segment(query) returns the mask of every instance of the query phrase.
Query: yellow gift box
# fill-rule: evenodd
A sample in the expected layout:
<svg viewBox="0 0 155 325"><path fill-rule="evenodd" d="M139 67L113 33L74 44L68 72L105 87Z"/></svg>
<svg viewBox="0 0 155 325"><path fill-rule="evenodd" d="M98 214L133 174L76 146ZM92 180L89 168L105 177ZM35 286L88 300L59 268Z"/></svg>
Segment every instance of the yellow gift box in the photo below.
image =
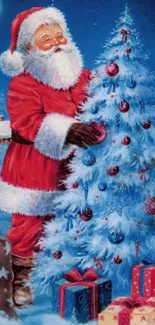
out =
<svg viewBox="0 0 155 325"><path fill-rule="evenodd" d="M134 300L130 297L118 297L118 298L114 300L114 302L107 307L103 312L99 314L99 325L155 325L155 299L154 297L144 300L142 300L144 299L139 297L139 300ZM137 305L141 303L142 304L139 308Z"/></svg>
<svg viewBox="0 0 155 325"><path fill-rule="evenodd" d="M130 325L130 314L127 308L123 306L115 306L111 304L103 312L99 314L99 325Z"/></svg>
<svg viewBox="0 0 155 325"><path fill-rule="evenodd" d="M134 309L130 316L130 325L155 325L155 309L154 307L144 306L146 307L142 307L136 308Z"/></svg>

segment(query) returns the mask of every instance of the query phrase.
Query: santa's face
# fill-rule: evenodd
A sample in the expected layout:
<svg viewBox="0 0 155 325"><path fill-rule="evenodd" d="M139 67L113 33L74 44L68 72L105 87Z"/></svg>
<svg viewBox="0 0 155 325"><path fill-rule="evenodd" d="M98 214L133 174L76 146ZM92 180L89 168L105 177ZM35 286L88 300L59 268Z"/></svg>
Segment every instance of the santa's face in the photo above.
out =
<svg viewBox="0 0 155 325"><path fill-rule="evenodd" d="M67 89L75 84L80 76L83 64L81 55L79 51L73 42L64 34L62 30L58 24L52 26L48 25L43 25L38 28L35 33L32 41L28 48L29 48L29 52L25 54L24 60L24 64L25 70L38 80L56 89Z"/></svg>
<svg viewBox="0 0 155 325"><path fill-rule="evenodd" d="M35 44L38 48L38 49L42 51L46 51L49 50L55 46L64 45L68 44L67 43L67 39L64 34L59 24L56 24L52 26L50 25L41 25L36 31L34 35L34 38ZM31 43L29 49L32 50L33 48L32 44Z"/></svg>

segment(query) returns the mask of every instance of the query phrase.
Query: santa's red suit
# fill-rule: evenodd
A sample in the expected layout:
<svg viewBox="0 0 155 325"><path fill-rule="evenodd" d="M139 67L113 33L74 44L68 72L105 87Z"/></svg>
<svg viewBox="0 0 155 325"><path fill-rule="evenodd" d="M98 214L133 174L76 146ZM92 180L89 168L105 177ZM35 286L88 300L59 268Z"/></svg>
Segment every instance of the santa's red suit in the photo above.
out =
<svg viewBox="0 0 155 325"><path fill-rule="evenodd" d="M31 257L34 251L38 249L37 244L43 230L43 224L54 213L52 203L55 197L60 194L61 188L61 182L66 175L67 165L73 154L73 146L69 145L65 146L66 135L71 125L76 122L75 116L82 102L86 99L87 95L86 90L91 73L87 70L82 70L76 83L67 90L61 89L57 90L37 80L29 74L23 71L12 79L9 85L7 100L7 108L9 113L13 137L6 154L3 165L1 174L0 191L0 208L7 212L12 213L12 226L8 233L8 238L12 245L12 253L17 256L26 257ZM36 12L34 23L29 31L30 24L24 25L28 15L17 17L12 28L15 36L10 49L12 55L18 39L18 46L23 45L22 29L27 28L28 33L32 33L41 23L50 23L49 9L51 14L56 16L56 21L65 28L64 17L57 11L53 8L40 10L44 14L41 21L37 10L29 13L33 16ZM6 61L8 60L8 54L4 54ZM20 26L20 33L17 32ZM26 33L24 37L29 37Z"/></svg>
<svg viewBox="0 0 155 325"><path fill-rule="evenodd" d="M72 124L79 105L86 97L86 93L85 89L89 79L90 74L88 70L83 70L77 84L68 90L62 91L56 90L37 82L34 78L27 74L23 73L12 79L9 85L7 104L8 111L10 116L11 127L14 132L17 132L20 137L26 141L22 145L22 140L18 142L12 141L8 149L5 157L1 175L1 192L4 197L3 201L4 209L9 212L13 212L12 227L8 233L8 238L12 244L12 250L14 254L22 256L28 256L32 255L36 241L41 232L44 217L52 214L52 200L59 192L61 181L64 176L64 167L65 163L63 158L67 157L72 153L72 148L64 147L64 140L68 126Z"/></svg>

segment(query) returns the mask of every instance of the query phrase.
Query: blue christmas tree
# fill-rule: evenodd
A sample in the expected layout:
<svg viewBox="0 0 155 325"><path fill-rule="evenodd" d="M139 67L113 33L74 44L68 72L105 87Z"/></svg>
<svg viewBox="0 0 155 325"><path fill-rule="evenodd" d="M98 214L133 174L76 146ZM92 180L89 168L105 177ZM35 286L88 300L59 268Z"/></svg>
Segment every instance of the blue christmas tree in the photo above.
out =
<svg viewBox="0 0 155 325"><path fill-rule="evenodd" d="M155 195L154 191L155 161L154 143L155 135L155 74L148 69L146 62L148 55L144 53L143 46L135 29L128 7L126 6L110 38L104 47L103 52L97 62L97 67L93 73L94 77L90 83L88 91L88 100L83 107L83 113L79 117L83 123L89 124L94 122L98 124L104 139L106 131L106 139L90 147L85 150L80 148L76 149L75 156L70 166L72 171L66 182L67 190L56 201L56 219L46 225L46 237L41 242L43 249L38 258L38 266L35 272L35 278L46 285L49 279L53 280L74 268L84 271L91 267L95 268L99 275L111 279L113 286L113 296L124 294L130 294L132 267L142 261L152 258L155 247Z"/></svg>

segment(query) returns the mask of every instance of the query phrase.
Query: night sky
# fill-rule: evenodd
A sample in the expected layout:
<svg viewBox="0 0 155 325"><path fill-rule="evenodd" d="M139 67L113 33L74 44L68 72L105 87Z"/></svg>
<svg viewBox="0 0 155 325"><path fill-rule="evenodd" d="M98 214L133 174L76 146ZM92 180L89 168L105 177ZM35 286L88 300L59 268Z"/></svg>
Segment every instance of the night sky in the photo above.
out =
<svg viewBox="0 0 155 325"><path fill-rule="evenodd" d="M10 44L10 26L13 19L19 12L30 8L33 6L48 6L53 5L63 11L65 15L74 40L80 49L84 57L85 67L92 69L96 59L102 51L102 47L105 43L106 39L110 37L110 33L115 26L115 22L118 18L120 13L125 6L126 2L125 0L0 0L0 53L8 49ZM140 34L140 37L144 44L145 49L150 52L149 66L153 70L155 70L155 59L154 61L155 53L155 0L128 0L127 3L130 9L135 22L135 26ZM5 101L9 78L5 76L0 72L0 113L6 114Z"/></svg>

